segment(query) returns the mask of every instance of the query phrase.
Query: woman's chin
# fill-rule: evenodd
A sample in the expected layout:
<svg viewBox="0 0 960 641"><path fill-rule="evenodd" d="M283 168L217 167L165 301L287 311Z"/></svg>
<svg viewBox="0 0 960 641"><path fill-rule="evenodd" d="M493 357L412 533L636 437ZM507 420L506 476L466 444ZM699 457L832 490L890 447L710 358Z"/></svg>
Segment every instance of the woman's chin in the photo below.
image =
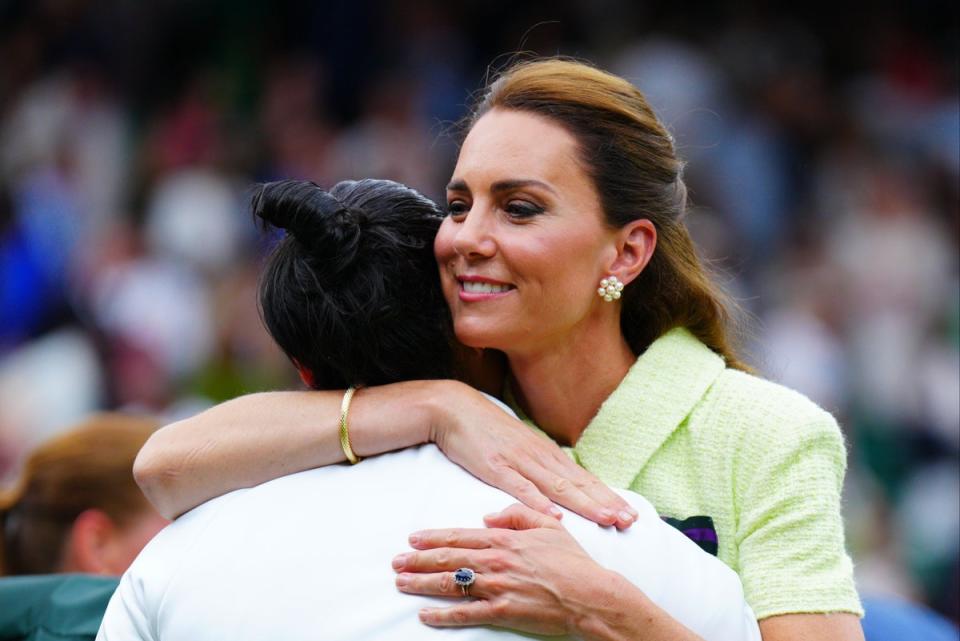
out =
<svg viewBox="0 0 960 641"><path fill-rule="evenodd" d="M484 322L464 321L466 322L455 321L454 326L455 334L458 341L462 344L468 347L482 349L492 348L495 349L503 349L504 339L502 328L492 327L489 322Z"/></svg>

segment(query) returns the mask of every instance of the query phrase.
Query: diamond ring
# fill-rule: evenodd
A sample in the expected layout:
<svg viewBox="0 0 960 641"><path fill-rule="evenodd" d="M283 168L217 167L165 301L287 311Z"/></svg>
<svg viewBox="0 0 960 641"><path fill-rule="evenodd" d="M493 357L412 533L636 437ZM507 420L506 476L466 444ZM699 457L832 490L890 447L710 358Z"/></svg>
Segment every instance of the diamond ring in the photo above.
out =
<svg viewBox="0 0 960 641"><path fill-rule="evenodd" d="M469 597L469 587L475 582L476 576L475 571L469 568L459 568L454 573L454 583L460 587L464 597Z"/></svg>

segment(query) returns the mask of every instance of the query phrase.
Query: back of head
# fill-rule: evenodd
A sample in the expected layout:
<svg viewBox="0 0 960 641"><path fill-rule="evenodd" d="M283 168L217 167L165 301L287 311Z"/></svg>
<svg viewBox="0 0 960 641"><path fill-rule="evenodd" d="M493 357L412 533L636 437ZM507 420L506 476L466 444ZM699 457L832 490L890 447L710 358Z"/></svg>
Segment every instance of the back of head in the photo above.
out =
<svg viewBox="0 0 960 641"><path fill-rule="evenodd" d="M639 218L649 219L657 229L657 246L647 267L623 292L621 325L624 336L635 353L640 354L653 341L673 327L684 326L735 367L740 365L730 344L727 311L730 302L712 280L697 255L684 221L688 196L682 176L684 163L677 156L671 135L656 116L641 92L626 80L581 62L551 58L516 63L493 80L476 106L468 122L469 127L491 109L513 109L538 114L566 128L578 141L581 164L596 186L608 225L617 229Z"/></svg>
<svg viewBox="0 0 960 641"><path fill-rule="evenodd" d="M158 424L153 419L117 414L96 415L78 426L44 443L31 453L16 484L0 496L0 574L7 575L55 573L60 570L65 545L75 520L83 512L92 508L101 510L121 527L147 511L148 504L134 480L132 473L133 462L139 450Z"/></svg>
<svg viewBox="0 0 960 641"><path fill-rule="evenodd" d="M449 314L443 299L432 245L443 216L437 205L414 190L389 180L341 181L328 192L311 182L288 180L262 185L253 197L253 214L266 222L287 232L268 260L261 278L259 298L262 316L271 335L288 356L311 374L311 386L317 389L333 389L356 385L378 385L403 380L451 377L452 363Z"/></svg>

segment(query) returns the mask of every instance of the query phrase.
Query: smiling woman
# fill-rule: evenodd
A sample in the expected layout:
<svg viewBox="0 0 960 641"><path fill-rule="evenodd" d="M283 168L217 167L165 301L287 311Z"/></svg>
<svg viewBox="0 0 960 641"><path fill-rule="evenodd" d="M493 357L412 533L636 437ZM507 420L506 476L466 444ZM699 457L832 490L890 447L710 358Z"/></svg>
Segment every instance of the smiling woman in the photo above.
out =
<svg viewBox="0 0 960 641"><path fill-rule="evenodd" d="M451 310L458 339L470 347L505 349L517 354L529 350L555 350L557 341L581 341L585 334L616 337L619 315L615 309L596 305L593 297L585 298L582 293L593 291L612 255L611 241L621 230L606 227L596 191L578 163L576 139L564 129L540 116L514 110L494 110L476 122L464 142L453 178L447 190L449 214L434 242L445 294ZM655 233L652 223L644 219L636 230L644 263L654 247ZM478 281L499 285L496 296L476 296L473 284ZM533 323L539 328L536 334L527 330Z"/></svg>
<svg viewBox="0 0 960 641"><path fill-rule="evenodd" d="M434 241L443 291L461 344L505 355L508 367L501 393L536 431L487 410L474 389L448 381L404 383L365 389L351 407L352 448L362 456L431 439L454 461L541 512L552 512L554 500L606 526L629 527L637 515L575 461L611 486L633 489L648 498L662 515L739 573L766 641L800 638L860 639L860 608L844 543L839 497L846 462L843 441L835 420L801 395L750 375L731 349L725 301L697 257L685 225L686 191L672 140L639 91L624 80L581 63L552 59L518 64L493 82L474 112L447 193L448 213ZM519 612L540 612L540 619L523 618L522 630L549 630L562 621L568 633L600 639L692 638L665 614L645 607L643 595L626 589L612 605L603 600L605 571L587 558L562 567L551 550L535 545L539 528L491 520L491 536L475 547L446 543L428 566L399 566L406 591L432 593L462 565L480 567L492 553L510 554L511 562L480 577L488 587L483 598L422 614L429 625L521 625ZM159 432L141 454L138 473L147 491L171 511L179 511L221 492L291 471L345 460L335 438L341 392L304 395L259 395L237 399ZM615 279L623 285L621 298L598 296L598 287ZM518 529L513 549L503 550L496 529ZM428 536L411 543L421 550L438 546Z"/></svg>

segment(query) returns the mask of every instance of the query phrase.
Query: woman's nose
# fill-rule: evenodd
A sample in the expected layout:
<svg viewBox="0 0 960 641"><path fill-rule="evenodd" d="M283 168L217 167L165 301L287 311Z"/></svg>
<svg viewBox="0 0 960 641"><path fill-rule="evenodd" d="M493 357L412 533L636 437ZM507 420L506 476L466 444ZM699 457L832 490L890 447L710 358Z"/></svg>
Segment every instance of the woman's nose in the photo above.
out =
<svg viewBox="0 0 960 641"><path fill-rule="evenodd" d="M481 211L476 211L476 206L457 227L453 242L453 247L458 254L467 257L488 257L494 254L496 250L496 244L491 227L490 216Z"/></svg>

